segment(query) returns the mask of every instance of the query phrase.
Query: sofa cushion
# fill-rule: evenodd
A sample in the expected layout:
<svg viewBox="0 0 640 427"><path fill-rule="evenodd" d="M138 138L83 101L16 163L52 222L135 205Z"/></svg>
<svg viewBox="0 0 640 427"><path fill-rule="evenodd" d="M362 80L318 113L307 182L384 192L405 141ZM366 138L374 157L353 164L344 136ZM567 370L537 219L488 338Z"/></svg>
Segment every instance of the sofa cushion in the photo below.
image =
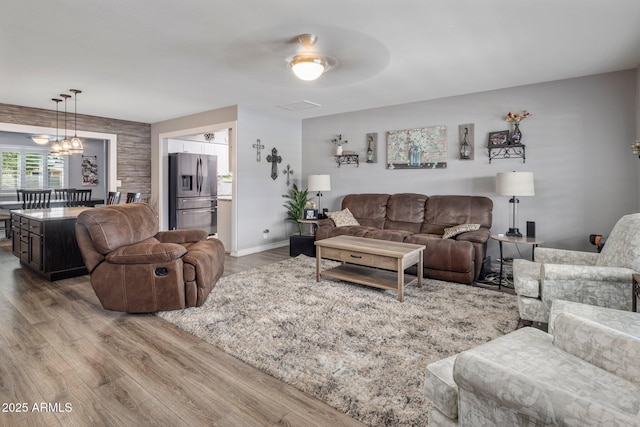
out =
<svg viewBox="0 0 640 427"><path fill-rule="evenodd" d="M393 241L400 242L404 242L405 239L413 233L403 230L395 230L391 229L379 230L375 229L373 230L367 231L364 237L375 239Z"/></svg>
<svg viewBox="0 0 640 427"><path fill-rule="evenodd" d="M348 208L346 208L341 211L335 212L328 212L327 215L330 219L332 219L336 227L351 226L357 226L361 224L357 221L354 217Z"/></svg>
<svg viewBox="0 0 640 427"><path fill-rule="evenodd" d="M316 240L321 240L327 238L343 235L359 237L366 237L366 233L378 231L375 227L359 226L326 227L319 227L316 233Z"/></svg>
<svg viewBox="0 0 640 427"><path fill-rule="evenodd" d="M373 227L382 229L386 220L387 202L390 197L390 194L351 194L344 197L342 203L342 209L348 208L360 224L360 225Z"/></svg>
<svg viewBox="0 0 640 427"><path fill-rule="evenodd" d="M96 250L102 254L106 254L122 246L137 243L155 236L159 229L157 216L151 207L143 203L133 203L125 205L112 205L86 210L79 214L77 222L86 228Z"/></svg>
<svg viewBox="0 0 640 427"><path fill-rule="evenodd" d="M445 196L430 196L426 202L424 222L426 224L451 226L452 225L471 223L477 223L486 228L490 228L492 223L492 214L493 204L492 200L486 197L470 196L458 196L449 195ZM421 232L432 232L434 231L423 228Z"/></svg>
<svg viewBox="0 0 640 427"><path fill-rule="evenodd" d="M451 227L445 228L442 238L445 239L451 238L463 233L471 231L475 231L480 228L480 224L461 224Z"/></svg>
<svg viewBox="0 0 640 427"><path fill-rule="evenodd" d="M517 295L533 298L540 298L540 293L541 263L529 261L524 259L514 259L512 265L513 271L514 287Z"/></svg>
<svg viewBox="0 0 640 427"><path fill-rule="evenodd" d="M402 230L408 231L412 233L416 233L420 232L422 223L424 219L424 214L425 204L428 197L424 195L412 193L404 193L400 194L395 194L390 196L387 202L387 207L386 220L384 226L385 229Z"/></svg>
<svg viewBox="0 0 640 427"><path fill-rule="evenodd" d="M570 313L561 313L554 318L554 345L564 351L603 369L613 374L636 384L640 386L640 366L637 362L640 358L640 338L602 324L596 321ZM640 324L640 314L637 314L636 324Z"/></svg>

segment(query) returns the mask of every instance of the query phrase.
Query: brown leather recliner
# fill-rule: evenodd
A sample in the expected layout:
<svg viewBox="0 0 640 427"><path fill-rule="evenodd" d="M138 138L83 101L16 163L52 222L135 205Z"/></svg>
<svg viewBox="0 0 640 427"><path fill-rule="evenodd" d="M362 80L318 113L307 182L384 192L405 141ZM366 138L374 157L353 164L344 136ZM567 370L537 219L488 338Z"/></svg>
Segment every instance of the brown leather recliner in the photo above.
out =
<svg viewBox="0 0 640 427"><path fill-rule="evenodd" d="M104 308L109 310L136 313L143 313L178 309L202 305L223 273L225 254L223 244L216 238L208 238L205 230L175 230L160 232L155 212L145 203L111 205L85 210L79 214L76 226L76 238L91 279L92 286Z"/></svg>

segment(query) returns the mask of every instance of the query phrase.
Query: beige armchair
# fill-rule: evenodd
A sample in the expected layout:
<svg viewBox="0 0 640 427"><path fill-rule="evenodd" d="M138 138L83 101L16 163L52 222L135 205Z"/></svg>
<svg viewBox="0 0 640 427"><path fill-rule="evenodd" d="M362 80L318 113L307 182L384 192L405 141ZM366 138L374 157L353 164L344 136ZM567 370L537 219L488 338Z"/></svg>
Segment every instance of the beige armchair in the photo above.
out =
<svg viewBox="0 0 640 427"><path fill-rule="evenodd" d="M632 274L640 272L640 214L631 214L623 217L616 223L601 253L595 253L545 248L537 248L535 252L535 262L519 259L514 260L513 265L514 286L518 301L518 307L521 319L528 321L547 323L552 302L557 299L622 310L630 311L632 306Z"/></svg>
<svg viewBox="0 0 640 427"><path fill-rule="evenodd" d="M640 314L571 302L556 300L552 306L548 333L532 327L526 327L469 350L428 365L425 380L425 396L431 403L429 418L429 427L474 426L504 426L523 427L555 425L572 427L623 426L640 426L640 366L637 362L640 351Z"/></svg>

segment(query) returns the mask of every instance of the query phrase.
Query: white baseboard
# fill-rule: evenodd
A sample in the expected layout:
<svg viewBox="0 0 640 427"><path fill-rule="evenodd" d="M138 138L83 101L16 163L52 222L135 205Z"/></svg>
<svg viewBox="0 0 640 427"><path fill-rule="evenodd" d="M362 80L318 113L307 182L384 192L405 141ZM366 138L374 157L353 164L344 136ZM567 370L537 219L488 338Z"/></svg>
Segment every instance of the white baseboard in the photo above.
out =
<svg viewBox="0 0 640 427"><path fill-rule="evenodd" d="M255 247L230 252L230 256L237 257L248 255L261 252L272 249L278 248L289 245L289 240L284 240L286 241L275 242L264 245L262 245Z"/></svg>

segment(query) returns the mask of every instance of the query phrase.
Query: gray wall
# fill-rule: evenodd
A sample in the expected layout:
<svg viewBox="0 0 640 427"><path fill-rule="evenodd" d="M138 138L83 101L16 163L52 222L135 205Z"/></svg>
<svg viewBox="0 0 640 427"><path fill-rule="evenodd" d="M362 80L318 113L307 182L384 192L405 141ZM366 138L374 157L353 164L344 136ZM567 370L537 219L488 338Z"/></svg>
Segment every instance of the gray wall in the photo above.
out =
<svg viewBox="0 0 640 427"><path fill-rule="evenodd" d="M536 221L538 236L548 242L545 246L587 250L594 250L587 240L590 233L608 234L620 215L638 211L638 158L631 155L630 144L636 138L636 70L618 72L368 110L304 120L302 126L302 165L305 179L310 174L331 174L332 191L325 194L323 206L338 210L345 194L375 192L386 193L415 192L429 195L442 194L467 194L488 196L494 200L493 234L506 232L509 223L508 198L495 195L495 177L497 172L516 171L532 171L535 175L536 197L521 197L519 216L520 229L524 230L526 220ZM387 170L385 164L387 131L445 124L448 132L448 168L439 170ZM496 159L489 164L487 150L487 133L510 128L504 117L508 111L518 112L525 109L534 114L522 122L523 141L527 149L526 164L520 159ZM337 133L350 142L343 148L356 151L364 158L366 133L378 132L378 163L337 166L332 155L334 148L330 141ZM475 159L471 161L458 160L458 124L475 123ZM497 253L497 244L490 241L489 252L494 258ZM529 256L528 247L521 247L522 256Z"/></svg>
<svg viewBox="0 0 640 427"><path fill-rule="evenodd" d="M295 173L291 177L290 187L294 183L301 186L301 129L299 120L283 118L282 115L271 114L263 109L243 107L239 105L238 112L237 192L235 196L237 200L238 248L240 254L253 251L257 248L265 248L285 242L288 244L288 237L294 233L295 225L286 219L286 209L282 206L285 201L282 196L287 193L286 176L282 172L288 163ZM277 165L279 175L275 181L271 177L271 163L267 162L267 157L275 147L283 161ZM256 162L256 150L253 146L258 138L264 146L260 163ZM263 232L268 229L267 238L263 239Z"/></svg>

